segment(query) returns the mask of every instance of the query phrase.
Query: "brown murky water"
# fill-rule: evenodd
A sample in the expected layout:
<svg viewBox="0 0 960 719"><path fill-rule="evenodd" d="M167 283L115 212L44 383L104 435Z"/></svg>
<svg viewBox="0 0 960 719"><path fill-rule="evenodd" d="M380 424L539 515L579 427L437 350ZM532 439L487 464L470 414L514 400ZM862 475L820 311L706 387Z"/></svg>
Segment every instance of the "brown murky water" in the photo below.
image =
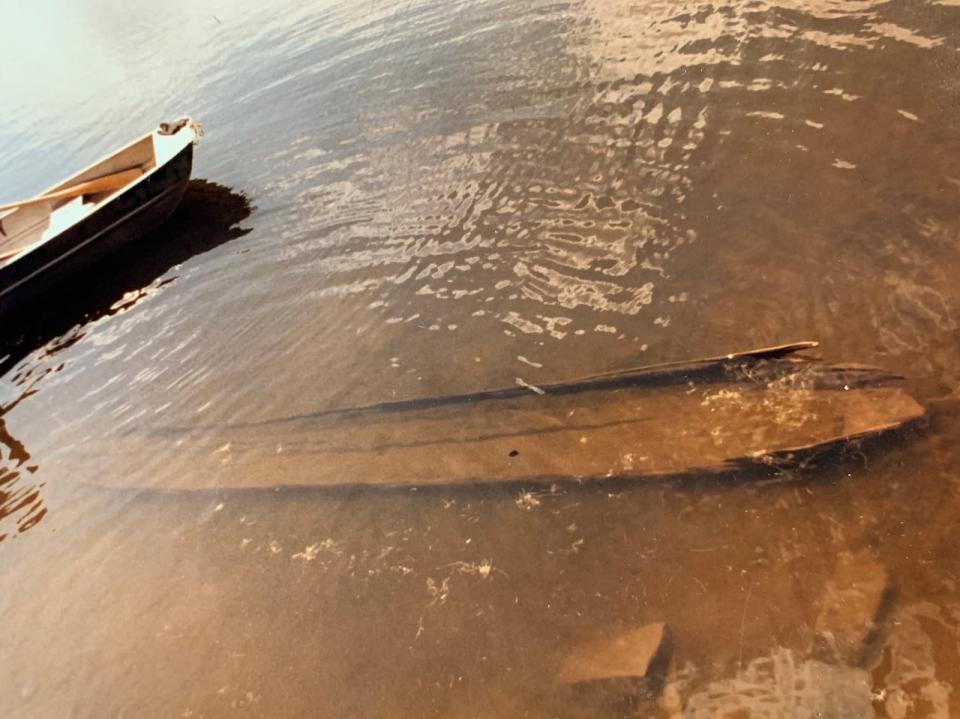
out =
<svg viewBox="0 0 960 719"><path fill-rule="evenodd" d="M821 339L825 359L871 363L907 375L907 388L925 405L960 385L960 7L954 2L780 2L364 3L221 2L135 7L99 1L74 10L35 3L9 11L0 58L7 95L0 132L2 198L28 195L166 118L189 110L207 129L184 206L161 232L4 336L0 431L1 715L13 717L110 716L541 717L609 715L556 684L556 670L573 646L589 638L667 621L676 642L667 696L641 716L960 716L960 560L954 534L960 515L960 409L940 403L926 427L762 481L743 476L589 486L227 491L186 495L158 492L148 468L131 468L138 490L105 490L81 470L44 465L51 455L148 428L253 423L341 407L555 381L646 363L702 356L804 338ZM811 650L825 588L845 552L884 567L893 590L874 657L859 664L826 664ZM190 474L188 455L168 454L166 470Z"/></svg>

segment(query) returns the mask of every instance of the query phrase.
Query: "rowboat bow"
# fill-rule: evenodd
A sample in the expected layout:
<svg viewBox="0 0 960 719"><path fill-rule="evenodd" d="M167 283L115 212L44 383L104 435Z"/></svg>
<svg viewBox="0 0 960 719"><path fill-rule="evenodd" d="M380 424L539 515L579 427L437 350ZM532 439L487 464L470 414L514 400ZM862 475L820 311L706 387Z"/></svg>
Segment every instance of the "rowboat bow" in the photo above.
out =
<svg viewBox="0 0 960 719"><path fill-rule="evenodd" d="M177 206L187 186L192 168L193 148L202 133L201 126L187 116L174 122L162 123L155 129L76 174L32 198L0 205L0 316L5 315L57 289L105 255L139 238L162 223Z"/></svg>

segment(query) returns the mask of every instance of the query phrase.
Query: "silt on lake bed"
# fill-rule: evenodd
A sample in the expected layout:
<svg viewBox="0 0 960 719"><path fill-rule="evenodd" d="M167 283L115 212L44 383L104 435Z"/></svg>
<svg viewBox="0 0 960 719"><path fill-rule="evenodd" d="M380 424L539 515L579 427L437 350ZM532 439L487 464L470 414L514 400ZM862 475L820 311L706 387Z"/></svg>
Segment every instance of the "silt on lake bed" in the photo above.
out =
<svg viewBox="0 0 960 719"><path fill-rule="evenodd" d="M4 716L172 716L490 717L705 716L948 717L958 714L960 595L957 402L960 245L960 8L945 0L915 3L735 2L723 6L650 2L301 4L284 0L166 4L162 13L101 2L46 13L42 2L15 9L17 31L0 43L1 66L30 68L10 78L0 138L2 200L31 196L185 108L207 128L181 208L136 251L122 251L71 295L2 325L0 555ZM629 370L800 339L817 338L821 349L776 357L717 360L715 375L634 376Z"/></svg>

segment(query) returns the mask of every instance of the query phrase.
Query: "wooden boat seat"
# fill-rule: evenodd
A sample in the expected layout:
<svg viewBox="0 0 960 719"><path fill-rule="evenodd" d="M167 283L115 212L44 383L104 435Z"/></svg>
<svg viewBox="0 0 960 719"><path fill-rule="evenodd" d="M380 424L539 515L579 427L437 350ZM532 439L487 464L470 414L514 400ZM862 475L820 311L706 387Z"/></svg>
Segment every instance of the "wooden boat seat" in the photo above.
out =
<svg viewBox="0 0 960 719"><path fill-rule="evenodd" d="M28 231L22 232L6 241L0 241L0 262L5 262L14 257L24 250L43 238L52 236L64 230L88 215L95 209L96 203L85 202L84 195L79 195L46 212ZM0 240L7 239L0 236Z"/></svg>

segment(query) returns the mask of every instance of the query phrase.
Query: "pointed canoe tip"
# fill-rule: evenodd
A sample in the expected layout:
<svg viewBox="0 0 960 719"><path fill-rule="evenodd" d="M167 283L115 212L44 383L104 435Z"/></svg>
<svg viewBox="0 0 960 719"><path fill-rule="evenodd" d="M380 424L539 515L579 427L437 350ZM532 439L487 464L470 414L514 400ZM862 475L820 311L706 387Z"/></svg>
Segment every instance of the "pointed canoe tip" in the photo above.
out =
<svg viewBox="0 0 960 719"><path fill-rule="evenodd" d="M764 357L778 357L791 354L805 350L820 347L819 341L813 340L803 340L801 341L793 342L764 347L741 352L734 352L720 357L712 358L713 360L722 359L730 360L747 357L759 358Z"/></svg>
<svg viewBox="0 0 960 719"><path fill-rule="evenodd" d="M792 351L799 351L807 349L811 349L820 347L820 342L817 340L802 340L796 342L788 343L779 346L780 349Z"/></svg>

